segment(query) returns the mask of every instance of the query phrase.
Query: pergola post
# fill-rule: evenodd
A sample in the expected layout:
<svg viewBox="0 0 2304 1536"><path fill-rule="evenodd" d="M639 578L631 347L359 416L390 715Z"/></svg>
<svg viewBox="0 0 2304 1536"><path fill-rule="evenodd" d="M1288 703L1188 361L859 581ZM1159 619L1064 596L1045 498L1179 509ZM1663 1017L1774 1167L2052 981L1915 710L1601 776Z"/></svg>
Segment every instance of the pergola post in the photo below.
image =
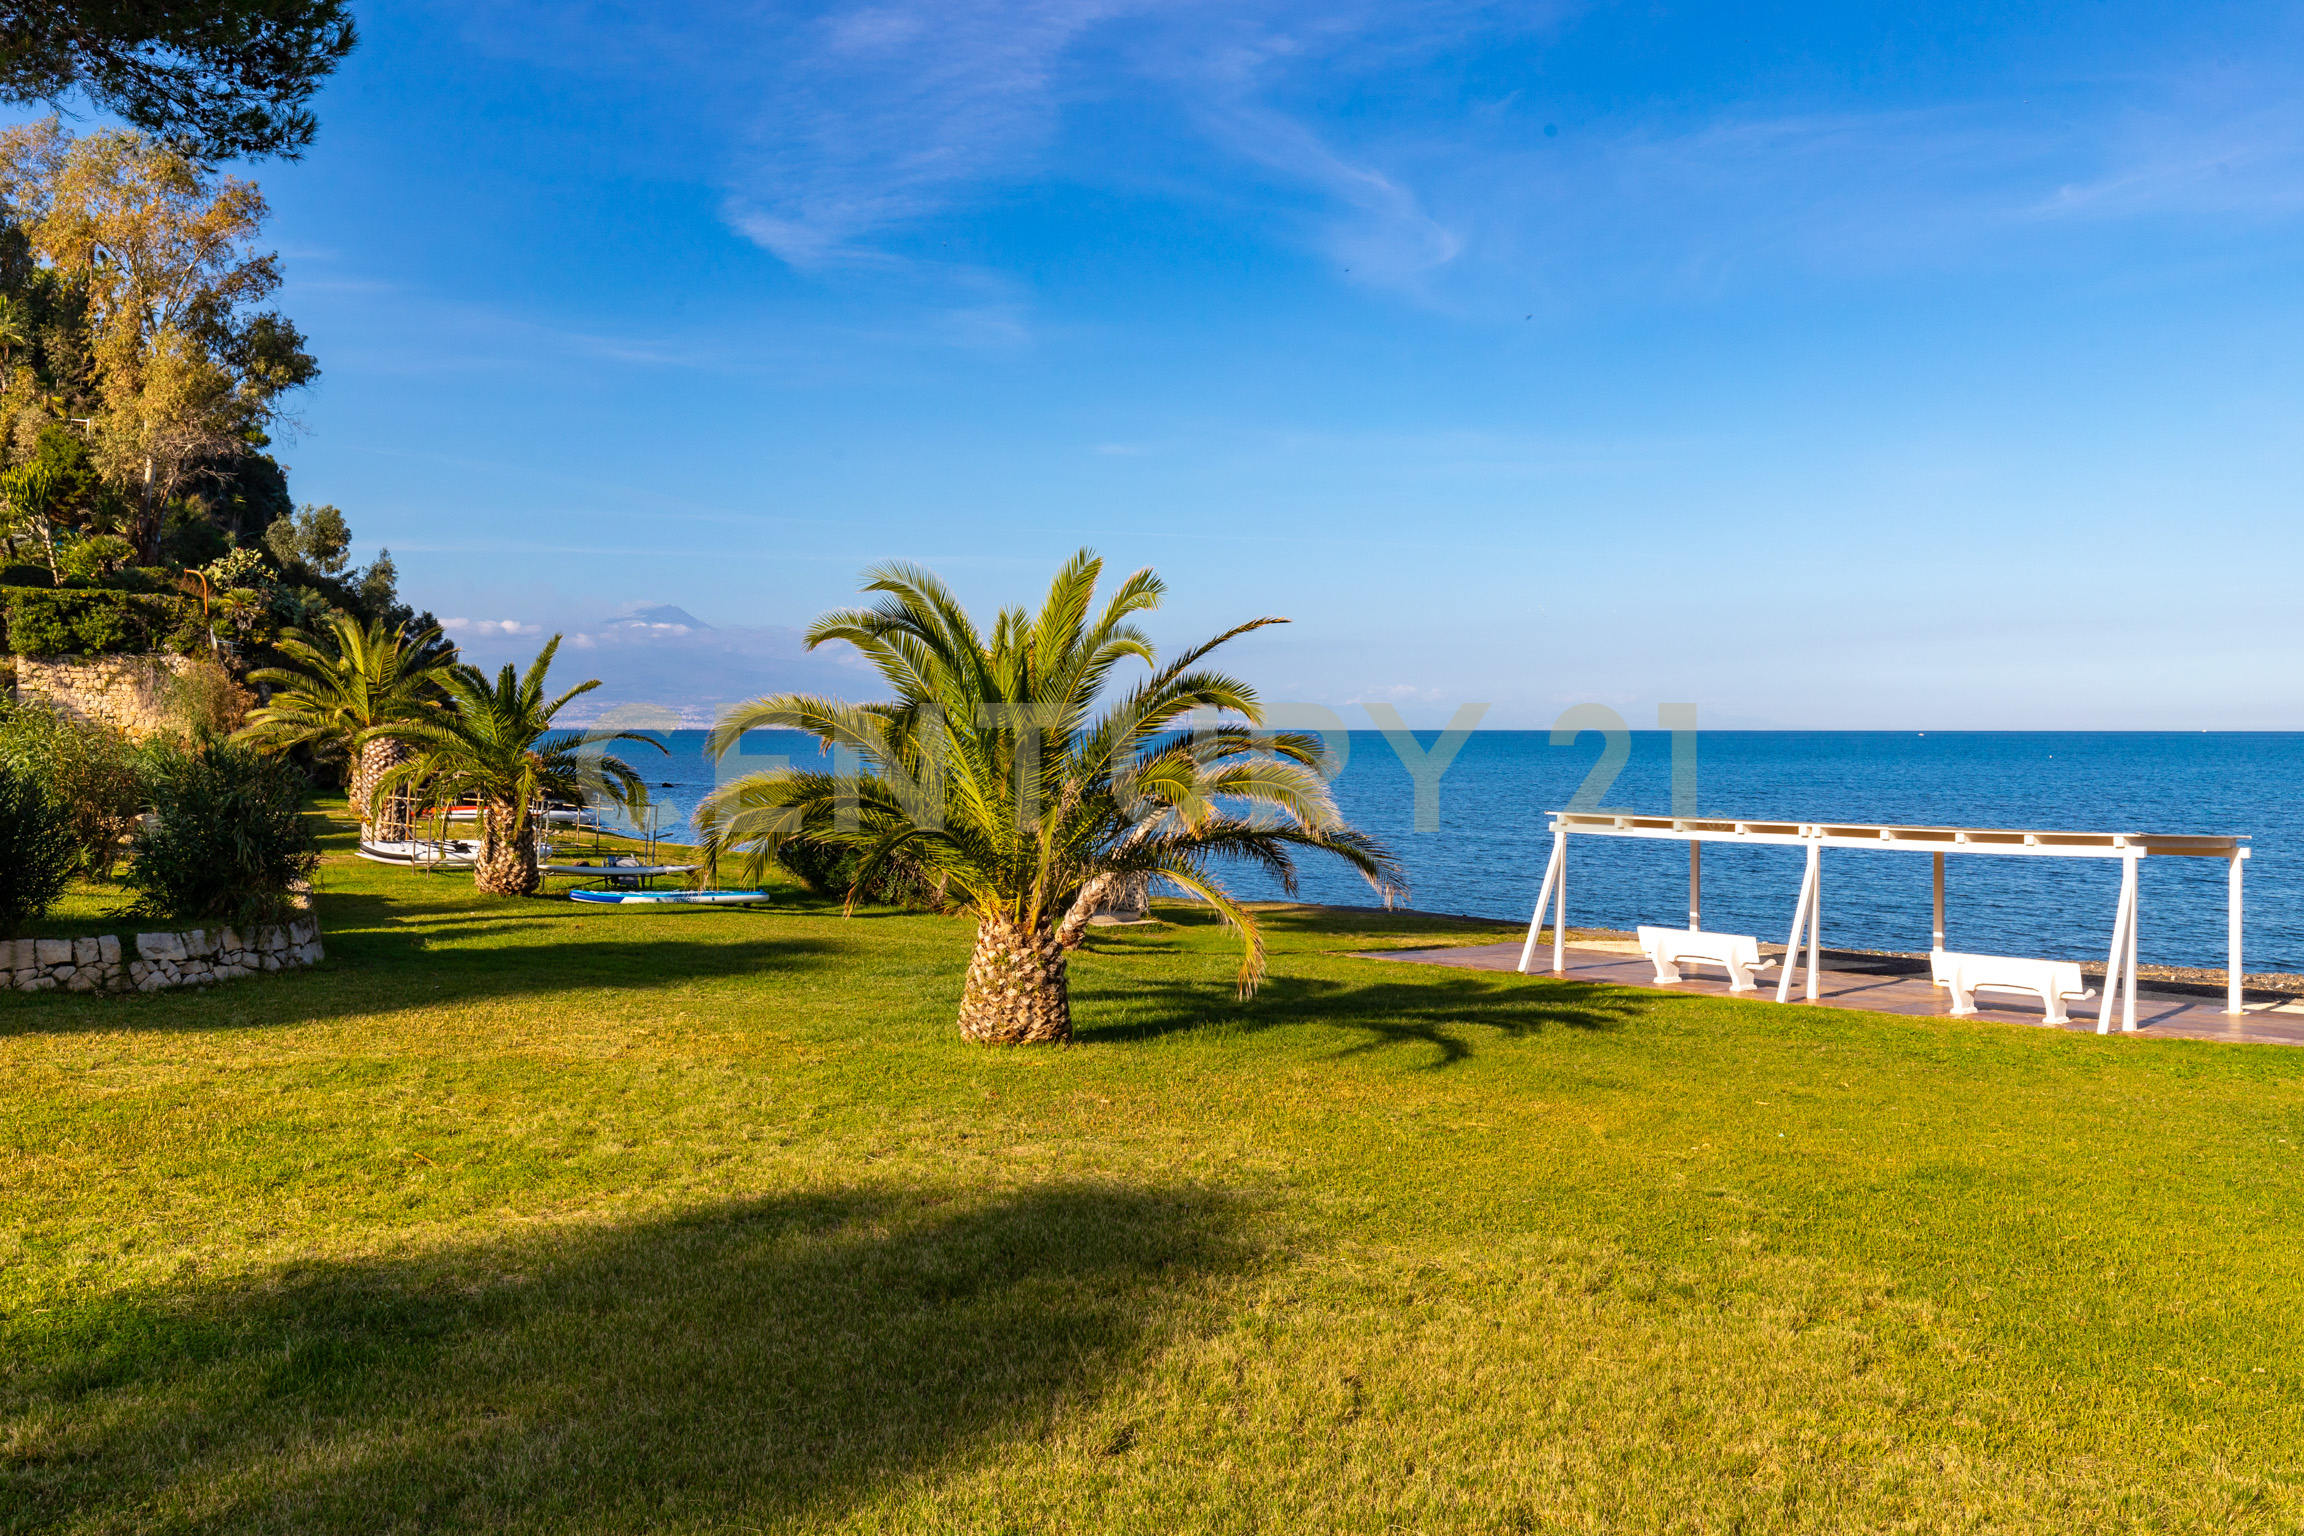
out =
<svg viewBox="0 0 2304 1536"><path fill-rule="evenodd" d="M2135 1031L2137 969L2140 916L2139 887L2139 858L2132 856L2126 860L2128 895L2127 951L2124 980L2123 1032Z"/></svg>
<svg viewBox="0 0 2304 1536"><path fill-rule="evenodd" d="M1819 876L1819 846L1813 843L1808 846L1802 882L1790 934L1787 941L1776 999L1780 1003L1788 1001L1792 976L1800 963L1804 928L1813 941L1813 916ZM1807 985L1807 996L1811 1001L1815 998L1814 951L1812 947Z"/></svg>
<svg viewBox="0 0 2304 1536"><path fill-rule="evenodd" d="M1945 923L1945 857L1943 851L1937 851L1932 854L1933 870L1933 909L1932 948L1937 951L1946 950Z"/></svg>
<svg viewBox="0 0 2304 1536"><path fill-rule="evenodd" d="M1558 868L1554 886L1554 918L1553 975L1565 975L1565 902L1567 835L1563 830L1558 836Z"/></svg>
<svg viewBox="0 0 2304 1536"><path fill-rule="evenodd" d="M1555 828L1554 847L1547 863L1536 902L1529 931L1517 969L1524 974L1528 972L1539 938L1546 908L1564 864L1566 831Z"/></svg>
<svg viewBox="0 0 2304 1536"><path fill-rule="evenodd" d="M2228 960L2227 1015L2238 1016L2244 1012L2242 993L2243 976L2243 869L2248 850L2237 847L2228 861Z"/></svg>
<svg viewBox="0 0 2304 1536"><path fill-rule="evenodd" d="M2133 856L2124 854L2121 859L2121 882L2116 904L2115 922L2101 996L2096 1033L2108 1034L2123 975L2133 966L2137 862ZM2125 1028L2132 1028L2132 1000L2130 1018Z"/></svg>
<svg viewBox="0 0 2304 1536"><path fill-rule="evenodd" d="M1810 871L1809 950L1805 982L1806 1000L1813 1003L1819 996L1821 887L1820 868L1821 843L1810 845L1808 857Z"/></svg>

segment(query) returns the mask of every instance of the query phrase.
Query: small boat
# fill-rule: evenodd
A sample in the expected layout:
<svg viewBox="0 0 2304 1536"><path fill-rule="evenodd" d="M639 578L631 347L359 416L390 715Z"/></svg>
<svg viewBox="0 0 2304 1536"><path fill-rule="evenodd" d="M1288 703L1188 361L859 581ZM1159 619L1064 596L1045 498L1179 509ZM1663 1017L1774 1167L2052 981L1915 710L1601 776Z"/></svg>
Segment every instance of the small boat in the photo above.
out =
<svg viewBox="0 0 2304 1536"><path fill-rule="evenodd" d="M578 889L568 892L570 899L590 903L647 906L706 905L752 905L769 903L770 897L765 890L683 890L653 891Z"/></svg>
<svg viewBox="0 0 2304 1536"><path fill-rule="evenodd" d="M467 840L363 840L358 845L359 856L370 861L407 867L461 869L474 867L479 850L477 842Z"/></svg>
<svg viewBox="0 0 2304 1536"><path fill-rule="evenodd" d="M635 863L600 864L550 864L542 866L542 872L547 875L581 877L604 877L614 879L644 879L691 873L699 869L699 865L643 864Z"/></svg>

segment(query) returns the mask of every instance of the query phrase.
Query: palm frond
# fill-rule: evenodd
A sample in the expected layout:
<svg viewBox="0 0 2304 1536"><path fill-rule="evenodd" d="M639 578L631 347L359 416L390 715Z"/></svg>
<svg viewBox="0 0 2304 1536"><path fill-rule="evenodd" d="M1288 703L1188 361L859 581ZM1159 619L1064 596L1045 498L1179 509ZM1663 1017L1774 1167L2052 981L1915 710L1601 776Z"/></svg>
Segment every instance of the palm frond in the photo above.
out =
<svg viewBox="0 0 2304 1536"><path fill-rule="evenodd" d="M378 622L366 625L339 613L318 636L290 631L276 646L290 665L255 670L250 679L276 689L269 702L253 711L235 739L263 750L280 751L306 745L332 755L354 753L383 726L404 722L436 710L443 701L453 671L433 650L440 637L436 628L409 637Z"/></svg>
<svg viewBox="0 0 2304 1536"><path fill-rule="evenodd" d="M1236 626L1162 664L1135 618L1158 607L1165 589L1149 569L1128 575L1098 604L1101 561L1082 549L1057 572L1037 609L1002 608L981 631L934 573L902 563L874 567L863 587L875 602L826 614L808 629L809 645L849 643L874 667L890 694L868 705L794 692L767 696L730 710L714 725L707 749L725 760L749 730L798 729L833 753L834 772L779 770L744 776L715 789L698 814L709 861L746 858L757 875L780 847L797 842L852 849L867 869L900 858L985 915L1032 927L1056 921L1091 883L1116 873L1156 873L1209 900L1239 928L1249 949L1242 986L1251 986L1264 961L1253 919L1214 879L1216 866L1253 868L1292 891L1302 854L1339 857L1390 899L1404 890L1398 861L1377 842L1346 825L1328 792L1326 743L1303 732L1265 732L1256 691L1204 662L1224 642L1284 620L1267 618ZM1145 674L1114 694L1120 669L1140 660Z"/></svg>

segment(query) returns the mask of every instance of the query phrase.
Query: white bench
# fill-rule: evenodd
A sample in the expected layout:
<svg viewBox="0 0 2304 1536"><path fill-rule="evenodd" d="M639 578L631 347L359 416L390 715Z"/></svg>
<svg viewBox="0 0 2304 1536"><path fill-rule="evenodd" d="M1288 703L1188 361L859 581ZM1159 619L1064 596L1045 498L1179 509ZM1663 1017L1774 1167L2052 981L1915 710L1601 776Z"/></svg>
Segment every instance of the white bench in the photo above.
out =
<svg viewBox="0 0 2304 1536"><path fill-rule="evenodd" d="M1973 994L1979 990L2026 992L2039 997L2045 1006L2045 1021L2054 1025L2070 1022L2064 1006L2065 999L2084 1000L2095 995L2093 988L2085 988L2078 963L1960 953L1937 950L1930 954L1933 984L1946 987L1951 991L1953 1016L1965 1016L1977 1012Z"/></svg>
<svg viewBox="0 0 2304 1536"><path fill-rule="evenodd" d="M1732 992L1756 990L1750 972L1775 962L1761 960L1756 937L1640 925L1637 931L1641 952L1655 965L1658 984L1675 984L1681 981L1680 964L1697 961L1725 967Z"/></svg>

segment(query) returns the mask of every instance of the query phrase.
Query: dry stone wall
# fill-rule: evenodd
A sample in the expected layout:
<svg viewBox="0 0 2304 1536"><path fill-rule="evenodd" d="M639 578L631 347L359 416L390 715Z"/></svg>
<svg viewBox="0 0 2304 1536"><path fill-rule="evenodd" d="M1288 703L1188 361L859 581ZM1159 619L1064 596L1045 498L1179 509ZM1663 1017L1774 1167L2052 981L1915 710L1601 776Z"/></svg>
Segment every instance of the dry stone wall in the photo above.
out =
<svg viewBox="0 0 2304 1536"><path fill-rule="evenodd" d="M0 941L0 985L24 991L148 992L170 987L206 985L260 973L311 965L324 958L317 919L306 915L284 925L134 934L127 945L116 935Z"/></svg>
<svg viewBox="0 0 2304 1536"><path fill-rule="evenodd" d="M196 664L190 658L172 655L122 655L92 656L15 656L13 698L22 704L41 704L68 718L98 721L114 726L138 741L173 729L168 703L171 682Z"/></svg>

